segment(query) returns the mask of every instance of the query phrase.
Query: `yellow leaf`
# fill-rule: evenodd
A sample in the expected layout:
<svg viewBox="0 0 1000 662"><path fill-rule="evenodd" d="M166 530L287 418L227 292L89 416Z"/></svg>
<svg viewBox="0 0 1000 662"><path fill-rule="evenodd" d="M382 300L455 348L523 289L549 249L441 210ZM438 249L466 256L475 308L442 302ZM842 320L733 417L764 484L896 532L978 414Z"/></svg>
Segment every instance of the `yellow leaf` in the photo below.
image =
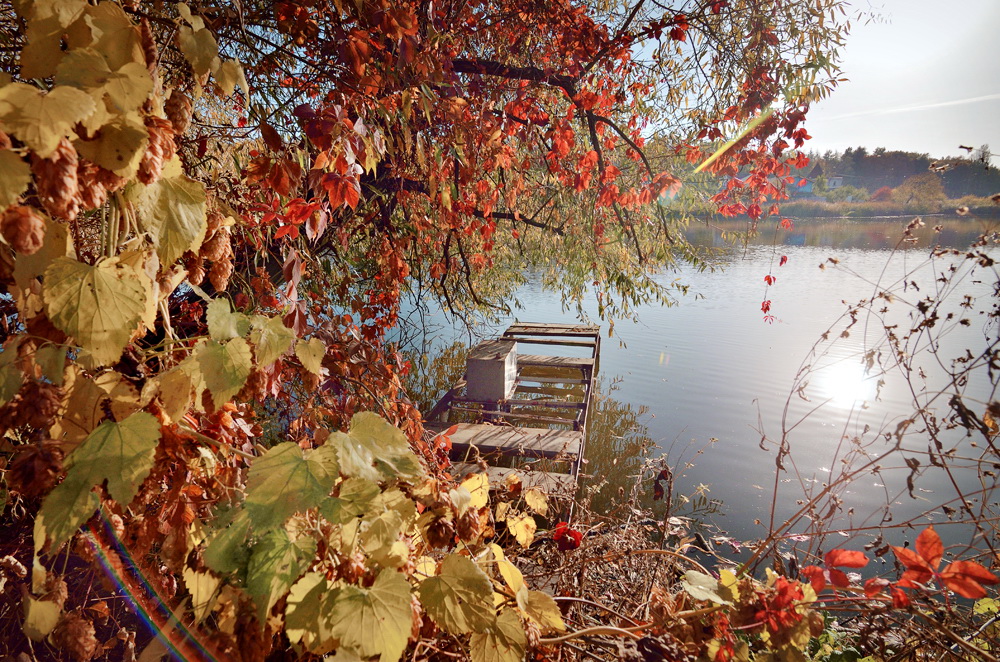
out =
<svg viewBox="0 0 1000 662"><path fill-rule="evenodd" d="M245 95L249 95L249 88L248 83L241 65L237 60L224 60L215 73L216 80L225 95L229 96L233 94L237 85L241 88Z"/></svg>
<svg viewBox="0 0 1000 662"><path fill-rule="evenodd" d="M535 512L543 516L547 515L548 507L547 497L544 492L536 486L524 491L523 496L528 506Z"/></svg>
<svg viewBox="0 0 1000 662"><path fill-rule="evenodd" d="M15 281L20 288L27 289L31 287L33 279L43 274L45 270L54 259L61 257L71 256L71 249L67 225L53 220L45 216L46 227L44 241L41 249L32 255L19 255L15 265L14 274Z"/></svg>
<svg viewBox="0 0 1000 662"><path fill-rule="evenodd" d="M75 22L67 31L67 42L70 49L92 47L103 55L112 71L118 70L131 61L146 66L138 29L119 4L112 2L102 2L95 6L88 6L83 19Z"/></svg>
<svg viewBox="0 0 1000 662"><path fill-rule="evenodd" d="M25 37L25 44L20 54L21 74L22 79L40 78L47 78L53 75L64 54L61 45L64 28L60 23L58 18L53 16L43 19L36 19L29 22Z"/></svg>
<svg viewBox="0 0 1000 662"><path fill-rule="evenodd" d="M125 115L103 125L94 137L88 140L76 140L75 146L81 156L123 177L132 177L135 173L148 144L148 131L142 122L134 115Z"/></svg>
<svg viewBox="0 0 1000 662"><path fill-rule="evenodd" d="M532 543L537 526L532 516L528 515L507 516L507 521L508 529L522 547L527 548Z"/></svg>
<svg viewBox="0 0 1000 662"><path fill-rule="evenodd" d="M68 394L63 403L64 414L56 420L56 424L50 431L52 438L61 441L65 453L70 452L92 432L103 417L102 402L108 395L93 380L85 376L77 366L71 365L67 373L64 389Z"/></svg>
<svg viewBox="0 0 1000 662"><path fill-rule="evenodd" d="M23 632L30 639L34 641L43 641L55 627L59 619L60 613L60 607L54 602L43 600L38 600L30 596L25 596L23 601L24 617Z"/></svg>
<svg viewBox="0 0 1000 662"><path fill-rule="evenodd" d="M53 18L57 20L62 27L66 27L78 19L83 13L87 6L87 0L36 0L32 3L33 9L32 19L44 19Z"/></svg>
<svg viewBox="0 0 1000 662"><path fill-rule="evenodd" d="M189 568L185 568L183 574L184 582L191 597L191 604L196 622L201 622L214 608L217 602L217 591L222 579L215 576L210 572L197 572Z"/></svg>
<svg viewBox="0 0 1000 662"><path fill-rule="evenodd" d="M16 203L27 187L31 180L31 175L29 166L17 153L9 149L0 150L0 210Z"/></svg>
<svg viewBox="0 0 1000 662"><path fill-rule="evenodd" d="M566 627L561 617L561 613L557 604L551 596L540 591L528 591L527 604L525 610L530 618L535 621L543 632L564 632Z"/></svg>
<svg viewBox="0 0 1000 662"><path fill-rule="evenodd" d="M525 586L522 574L519 569L510 562L504 559L497 562L497 568L504 581L513 593L517 594Z"/></svg>
<svg viewBox="0 0 1000 662"><path fill-rule="evenodd" d="M71 135L73 125L89 116L97 106L92 97L81 91L67 86L57 86L46 95L35 87L22 83L13 83L0 89L0 125L31 148L42 158L50 156L62 138Z"/></svg>
<svg viewBox="0 0 1000 662"><path fill-rule="evenodd" d="M152 91L153 83L146 67L136 62L129 62L116 71L112 71L103 55L92 48L74 50L65 54L56 71L56 84L68 85L90 93L100 100L107 96L116 112L120 114L131 112L139 108Z"/></svg>
<svg viewBox="0 0 1000 662"><path fill-rule="evenodd" d="M111 401L110 407L115 419L120 421L126 418L139 409L139 398L135 387L116 371L110 370L95 377L94 383L107 394Z"/></svg>
<svg viewBox="0 0 1000 662"><path fill-rule="evenodd" d="M197 75L201 76L217 68L218 64L218 44L213 34L206 28L195 30L186 26L181 26L178 33L178 40L180 48L185 57L191 65Z"/></svg>
<svg viewBox="0 0 1000 662"><path fill-rule="evenodd" d="M302 364L308 371L317 376L322 376L322 360L325 355L326 347L325 342L315 337L308 340L301 340L296 344L295 351L296 355Z"/></svg>
<svg viewBox="0 0 1000 662"><path fill-rule="evenodd" d="M477 510L487 505L489 496L489 483L487 475L484 472L471 476L461 483L461 486L467 489L472 497L468 506Z"/></svg>

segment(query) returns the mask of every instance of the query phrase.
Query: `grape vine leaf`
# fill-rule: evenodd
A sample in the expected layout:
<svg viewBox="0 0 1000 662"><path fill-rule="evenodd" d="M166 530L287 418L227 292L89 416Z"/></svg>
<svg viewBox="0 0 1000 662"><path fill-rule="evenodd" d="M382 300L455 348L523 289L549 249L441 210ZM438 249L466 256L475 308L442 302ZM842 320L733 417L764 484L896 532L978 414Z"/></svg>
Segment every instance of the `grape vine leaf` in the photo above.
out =
<svg viewBox="0 0 1000 662"><path fill-rule="evenodd" d="M54 260L45 271L44 301L49 318L56 327L75 338L82 348L88 351L99 365L106 365L117 361L139 323L146 306L146 300L151 294L151 281L145 274L121 265L116 258L104 259L96 265L88 265L66 256Z"/></svg>
<svg viewBox="0 0 1000 662"><path fill-rule="evenodd" d="M470 641L471 662L522 662L525 654L526 644L526 639L523 627L517 613L512 609L505 609L498 617L495 624L483 633L473 634Z"/></svg>
<svg viewBox="0 0 1000 662"><path fill-rule="evenodd" d="M296 344L295 351L296 354L305 369L317 376L321 376L322 364L322 360L325 355L326 347L325 343L318 338L313 337L308 340L301 340Z"/></svg>
<svg viewBox="0 0 1000 662"><path fill-rule="evenodd" d="M303 451L295 442L284 442L273 447L254 461L248 472L246 508L256 531L262 532L282 525L292 515L320 505L327 498L338 477L338 468L335 450L329 446L321 446L310 451Z"/></svg>
<svg viewBox="0 0 1000 662"><path fill-rule="evenodd" d="M292 586L286 601L285 622L285 632L291 644L300 644L307 650L316 654L321 654L332 650L335 643L329 620L324 612L325 603L330 590L329 584L322 573L311 572L306 574Z"/></svg>
<svg viewBox="0 0 1000 662"><path fill-rule="evenodd" d="M30 167L17 153L9 149L2 149L0 153L0 209L5 209L11 205L15 204L26 189L31 180Z"/></svg>
<svg viewBox="0 0 1000 662"><path fill-rule="evenodd" d="M350 585L342 587L329 597L332 603L330 621L333 635L343 646L353 650L365 658L380 655L380 662L397 662L406 647L412 624L410 585L402 574L394 570L386 569L380 572L373 585L368 589Z"/></svg>
<svg viewBox="0 0 1000 662"><path fill-rule="evenodd" d="M422 476L424 472L412 451L403 432L376 414L367 411L353 415L348 433L336 432L330 436L327 442L337 448L341 468L345 475L363 478L374 481L396 478L412 478Z"/></svg>
<svg viewBox="0 0 1000 662"><path fill-rule="evenodd" d="M154 240L163 269L170 267L187 251L197 249L203 241L207 230L206 195L204 184L182 175L171 177L164 177L150 185L137 187L134 197L135 204L144 225Z"/></svg>
<svg viewBox="0 0 1000 662"><path fill-rule="evenodd" d="M252 320L253 329L250 335L250 340L254 345L255 354L258 364L262 367L268 366L279 358L290 349L296 337L294 331L285 326L281 317L268 318L263 316L255 315Z"/></svg>
<svg viewBox="0 0 1000 662"><path fill-rule="evenodd" d="M234 338L224 343L213 340L202 341L196 346L194 355L205 383L211 393L214 406L218 408L227 402L243 388L252 369L253 363L249 345L241 338Z"/></svg>
<svg viewBox="0 0 1000 662"><path fill-rule="evenodd" d="M48 158L57 147L61 139L70 135L74 125L94 112L97 104L90 95L72 87L58 85L45 95L33 86L23 83L13 83L0 88L0 126L22 141L42 158Z"/></svg>
<svg viewBox="0 0 1000 662"><path fill-rule="evenodd" d="M483 632L496 622L492 599L492 586L490 580L477 564L467 557L459 554L451 554L443 560L439 573L422 581L419 588L420 602L434 620L452 634L462 634L472 632Z"/></svg>
<svg viewBox="0 0 1000 662"><path fill-rule="evenodd" d="M93 513L99 504L96 496L90 489L106 481L109 495L124 507L128 505L151 470L157 444L160 438L160 425L156 418L145 412L136 412L120 423L106 421L97 427L66 459L67 477L43 501L41 512L45 519L47 531L56 547L69 538Z"/></svg>
<svg viewBox="0 0 1000 662"><path fill-rule="evenodd" d="M381 493L379 486L375 483L369 480L358 478L349 478L340 484L338 496L325 499L320 506L320 513L329 521L335 524L342 524L362 515L369 511L373 502Z"/></svg>
<svg viewBox="0 0 1000 662"><path fill-rule="evenodd" d="M206 317L209 333L212 339L220 342L234 338L245 336L251 327L249 318L241 313L234 313L228 300L220 297L212 300L208 305L206 311Z"/></svg>
<svg viewBox="0 0 1000 662"><path fill-rule="evenodd" d="M258 606L258 620L263 623L268 613L281 596L288 592L291 587L309 565L316 552L317 544L315 538L307 535L292 537L285 528L279 528L269 532L258 541L252 549L247 571L247 590Z"/></svg>

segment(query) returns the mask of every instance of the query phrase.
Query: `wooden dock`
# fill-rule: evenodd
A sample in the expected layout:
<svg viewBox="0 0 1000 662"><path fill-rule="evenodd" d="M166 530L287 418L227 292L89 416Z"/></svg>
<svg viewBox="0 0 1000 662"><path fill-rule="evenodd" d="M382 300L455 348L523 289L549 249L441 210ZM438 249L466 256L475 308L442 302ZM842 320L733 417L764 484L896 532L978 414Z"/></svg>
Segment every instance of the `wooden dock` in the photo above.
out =
<svg viewBox="0 0 1000 662"><path fill-rule="evenodd" d="M536 323L518 323L509 327L498 340L517 342L516 379L509 397L496 400L471 399L467 395L468 373L442 398L427 416L425 427L438 433L456 426L451 434L453 475L460 476L485 470L475 459L482 458L487 464L486 472L492 485L502 485L513 472L519 474L524 488L536 487L545 491L550 498L566 500L570 510L585 452L587 423L600 351L600 328L596 325L575 325ZM564 356L548 353L520 354L526 346L537 346L540 353L563 347L588 356Z"/></svg>

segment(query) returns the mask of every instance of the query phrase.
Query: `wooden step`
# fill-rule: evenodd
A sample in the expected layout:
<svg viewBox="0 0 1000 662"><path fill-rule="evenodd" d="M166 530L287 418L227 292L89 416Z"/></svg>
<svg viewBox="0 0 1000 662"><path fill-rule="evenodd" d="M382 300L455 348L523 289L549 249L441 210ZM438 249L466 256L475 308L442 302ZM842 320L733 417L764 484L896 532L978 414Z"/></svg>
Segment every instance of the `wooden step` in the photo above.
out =
<svg viewBox="0 0 1000 662"><path fill-rule="evenodd" d="M517 379L517 383L526 382L530 382L544 384L572 384L576 385L581 384L587 384L592 380L577 378L551 377L524 375L519 375Z"/></svg>
<svg viewBox="0 0 1000 662"><path fill-rule="evenodd" d="M572 497L576 489L576 481L572 475L563 473L538 471L531 469L497 467L489 466L487 474L492 489L507 486L507 477L513 473L521 477L522 489L539 488L549 496L560 497ZM470 474L477 474L482 472L482 468L478 464L459 462L452 465L450 473L460 480Z"/></svg>
<svg viewBox="0 0 1000 662"><path fill-rule="evenodd" d="M584 370L594 368L594 358L585 358L523 354L517 355L517 366L522 367L572 368Z"/></svg>
<svg viewBox="0 0 1000 662"><path fill-rule="evenodd" d="M482 424L458 423L456 432L450 436L454 455L462 456L474 445L484 455L497 454L551 459L558 458L573 462L578 457L583 443L583 436L581 432L538 428L519 428ZM446 430L450 427L446 424L436 424L427 426L441 430Z"/></svg>
<svg viewBox="0 0 1000 662"><path fill-rule="evenodd" d="M559 346L576 347L593 348L597 341L593 339L576 340L548 337L514 336L512 335L504 337L511 340L515 340L520 344L552 345Z"/></svg>
<svg viewBox="0 0 1000 662"><path fill-rule="evenodd" d="M552 323L518 323L510 326L503 334L507 336L518 335L538 335L599 336L601 328L597 325L579 325Z"/></svg>

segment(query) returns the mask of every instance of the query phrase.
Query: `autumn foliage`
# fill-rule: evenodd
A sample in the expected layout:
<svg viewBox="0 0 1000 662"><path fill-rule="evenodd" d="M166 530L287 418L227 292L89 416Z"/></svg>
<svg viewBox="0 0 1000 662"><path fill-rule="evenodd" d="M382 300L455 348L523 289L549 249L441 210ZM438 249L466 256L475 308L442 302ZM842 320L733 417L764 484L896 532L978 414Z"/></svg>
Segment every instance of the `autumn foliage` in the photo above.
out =
<svg viewBox="0 0 1000 662"><path fill-rule="evenodd" d="M3 577L21 591L3 605L4 637L16 651L39 647L81 660L135 656L139 644L165 646L188 658L244 659L329 653L388 661L442 651L479 660L518 660L567 628L552 596L530 588L496 540L521 549L548 535L565 555L578 553L584 533L564 523L536 531L547 511L544 495L524 491L494 505L482 478L457 483L445 473L441 440L426 441L420 415L401 390L406 364L384 337L397 322L402 294L422 286L454 312L502 306L508 292L497 273L550 262L562 267L564 288L595 282L612 314L651 291L645 273L691 254L662 208L699 163L723 182L713 199L721 213L776 220L791 166L802 167L807 103L829 92L836 70L827 51L838 32L838 0L685 2L676 8L568 3L404 2L151 3L26 0L0 6L0 30L9 46L0 56L0 417L4 509ZM800 648L811 632L810 583L741 577L742 627L770 638L773 650ZM935 581L969 596L992 578L974 564L952 563L939 573L929 539L918 545L900 587ZM712 636L691 638L691 652L730 660L740 647L722 612L711 622ZM164 637L159 645L134 628L113 632L108 605L126 595ZM108 580L91 595L76 588L97 582L97 566ZM822 15L830 27L799 27ZM840 555L826 565L854 567Z"/></svg>

